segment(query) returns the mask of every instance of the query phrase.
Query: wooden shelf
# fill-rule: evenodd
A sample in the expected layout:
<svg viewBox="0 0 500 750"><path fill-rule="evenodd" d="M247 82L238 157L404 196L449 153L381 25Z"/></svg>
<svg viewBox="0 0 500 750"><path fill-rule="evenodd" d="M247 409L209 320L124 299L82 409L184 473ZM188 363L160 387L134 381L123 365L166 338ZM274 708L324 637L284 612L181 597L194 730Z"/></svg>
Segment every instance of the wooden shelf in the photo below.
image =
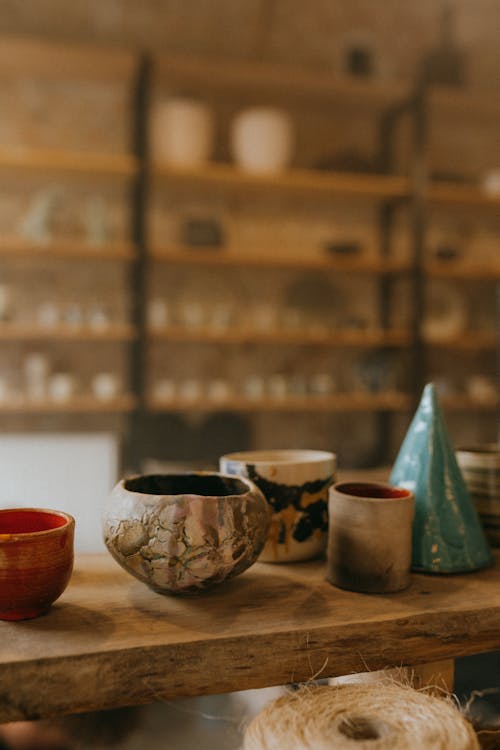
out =
<svg viewBox="0 0 500 750"><path fill-rule="evenodd" d="M135 337L135 329L130 324L114 324L101 329L96 329L82 326L78 327L67 324L43 328L35 324L25 325L10 323L0 323L0 342L17 341L54 341L77 342L94 342L129 341Z"/></svg>
<svg viewBox="0 0 500 750"><path fill-rule="evenodd" d="M67 401L38 401L23 399L12 399L8 402L0 402L0 414L28 414L32 415L58 413L113 413L128 412L136 408L136 399L131 395L124 395L117 398L108 400L100 400L92 396L79 396Z"/></svg>
<svg viewBox="0 0 500 750"><path fill-rule="evenodd" d="M148 333L150 340L185 343L252 344L288 344L310 346L322 345L336 347L389 347L409 346L411 338L409 331L401 330L386 331L382 330L338 330L331 332L327 330L309 331L278 329L267 331L262 331L246 328L229 328L221 330L207 327L191 328L180 326L162 329L151 329Z"/></svg>
<svg viewBox="0 0 500 750"><path fill-rule="evenodd" d="M203 186L214 186L245 190L272 190L298 192L314 195L323 194L344 197L354 197L378 199L400 199L409 197L410 188L408 178L400 176L339 173L301 169L291 169L272 176L247 173L230 164L212 163L198 169L181 169L157 164L152 166L152 175L156 180L193 183Z"/></svg>
<svg viewBox="0 0 500 750"><path fill-rule="evenodd" d="M128 79L134 74L138 66L138 54L132 51L110 46L85 45L78 43L60 42L31 37L2 36L0 48L0 77L33 75L38 78L46 77L72 80L76 78L93 79Z"/></svg>
<svg viewBox="0 0 500 750"><path fill-rule="evenodd" d="M1 238L0 243L0 257L20 258L61 259L76 259L97 261L104 260L115 260L132 261L136 253L134 246L130 243L125 242L119 243L108 243L95 246L83 241L71 239L66 240L62 239L52 240L45 244L39 244L20 238Z"/></svg>
<svg viewBox="0 0 500 750"><path fill-rule="evenodd" d="M499 404L499 398L484 399L482 400L474 399L465 394L458 394L456 395L442 396L441 401L444 408L449 411L488 411L495 410Z"/></svg>
<svg viewBox="0 0 500 750"><path fill-rule="evenodd" d="M435 339L431 338L424 338L425 346L445 349L452 349L468 351L495 350L499 344L500 333L477 331L465 332L456 337L450 338Z"/></svg>
<svg viewBox="0 0 500 750"><path fill-rule="evenodd" d="M428 199L431 204L436 205L464 208L494 209L500 212L500 195L489 195L483 191L478 187L443 181L444 182L434 182L430 187L428 193Z"/></svg>
<svg viewBox="0 0 500 750"><path fill-rule="evenodd" d="M234 267L300 269L322 270L343 273L376 274L381 275L408 272L412 266L407 259L372 257L363 255L363 253L349 257L336 257L327 253L321 254L305 253L301 256L291 257L276 255L273 247L266 254L261 249L249 255L248 251L241 253L233 248L216 248L210 247L195 249L184 247L152 247L149 252L149 257L158 262L182 265L225 267Z"/></svg>
<svg viewBox="0 0 500 750"><path fill-rule="evenodd" d="M410 396L402 393L391 392L383 394L357 393L347 394L337 394L330 396L297 396L254 398L240 396L217 400L211 400L207 398L193 399L183 399L179 397L175 397L169 400L162 400L151 398L147 399L146 408L153 412L211 412L218 411L256 412L339 412L376 411L406 411L412 407Z"/></svg>
<svg viewBox="0 0 500 750"><path fill-rule="evenodd" d="M8 147L4 145L0 147L0 172L26 172L43 175L64 174L72 176L108 178L129 178L135 175L138 169L138 163L135 157L130 154L120 153L97 153L81 151L19 147Z"/></svg>
<svg viewBox="0 0 500 750"><path fill-rule="evenodd" d="M323 678L399 666L411 666L500 649L500 566L483 571L452 576L414 575L409 589L389 596L358 594L336 588L326 581L325 561L276 565L257 563L240 576L210 592L190 597L173 597L158 595L123 571L109 555L79 556L68 588L45 616L20 623L0 622L0 722L15 721L149 703L186 696L220 693L307 681L318 675Z"/></svg>
<svg viewBox="0 0 500 750"><path fill-rule="evenodd" d="M500 280L500 263L496 262L494 263L480 264L468 261L441 261L434 260L425 262L424 271L426 276L440 278L445 278L469 281L469 280L484 281L496 281Z"/></svg>
<svg viewBox="0 0 500 750"><path fill-rule="evenodd" d="M319 69L305 70L292 65L288 66L240 60L217 60L209 58L198 58L161 54L154 57L154 66L157 82L164 78L171 85L177 85L184 90L189 87L205 93L229 94L247 98L258 96L259 100L298 102L316 104L322 108L338 108L350 103L357 106L386 107L401 104L408 98L408 85L396 82L364 81L354 76L338 75Z"/></svg>
<svg viewBox="0 0 500 750"><path fill-rule="evenodd" d="M461 89L456 87L436 86L430 90L429 97L429 103L431 107L436 107L445 111L447 110L455 115L459 119L469 116L480 118L500 118L500 106L496 89L491 91L482 91L472 90L465 88Z"/></svg>

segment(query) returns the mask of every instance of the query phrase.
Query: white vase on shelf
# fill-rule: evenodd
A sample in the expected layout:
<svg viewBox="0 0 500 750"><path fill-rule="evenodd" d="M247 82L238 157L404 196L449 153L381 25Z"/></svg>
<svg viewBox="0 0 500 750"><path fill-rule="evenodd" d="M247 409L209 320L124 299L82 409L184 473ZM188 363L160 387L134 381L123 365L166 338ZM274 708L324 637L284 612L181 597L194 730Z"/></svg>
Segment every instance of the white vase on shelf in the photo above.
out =
<svg viewBox="0 0 500 750"><path fill-rule="evenodd" d="M279 108L269 107L254 107L243 110L236 115L231 125L231 150L237 165L248 172L263 174L272 174L281 171L289 165L291 159L293 146L293 129L291 120L288 114Z"/></svg>
<svg viewBox="0 0 500 750"><path fill-rule="evenodd" d="M153 110L151 131L152 157L155 162L179 168L194 168L204 164L209 160L212 154L214 137L214 118L210 107L200 100L180 97L172 97L156 104Z"/></svg>

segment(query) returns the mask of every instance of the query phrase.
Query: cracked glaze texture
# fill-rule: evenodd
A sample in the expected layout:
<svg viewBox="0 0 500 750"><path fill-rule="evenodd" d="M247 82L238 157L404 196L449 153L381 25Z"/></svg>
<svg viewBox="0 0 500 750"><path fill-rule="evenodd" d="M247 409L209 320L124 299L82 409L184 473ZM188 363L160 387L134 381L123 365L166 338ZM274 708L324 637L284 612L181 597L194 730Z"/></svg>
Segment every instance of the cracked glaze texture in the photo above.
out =
<svg viewBox="0 0 500 750"><path fill-rule="evenodd" d="M104 541L110 553L124 569L160 593L188 593L213 586L241 573L254 563L264 546L270 519L268 506L262 494L251 482L209 474L198 473L157 477L141 477L130 480L122 480L113 490L104 508L103 517ZM179 492L184 485L186 492Z"/></svg>

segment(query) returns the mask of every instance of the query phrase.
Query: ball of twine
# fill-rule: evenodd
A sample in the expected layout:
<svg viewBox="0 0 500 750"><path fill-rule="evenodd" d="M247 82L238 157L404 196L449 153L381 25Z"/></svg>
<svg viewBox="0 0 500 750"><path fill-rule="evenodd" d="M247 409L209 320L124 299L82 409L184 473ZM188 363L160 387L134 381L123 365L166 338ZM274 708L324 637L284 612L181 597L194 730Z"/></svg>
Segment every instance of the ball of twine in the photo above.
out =
<svg viewBox="0 0 500 750"><path fill-rule="evenodd" d="M347 685L338 686L306 687L278 698L257 715L247 728L244 739L243 750L338 750L425 750L478 750L480 746L473 728L465 719L451 700L437 697L405 686L387 684Z"/></svg>

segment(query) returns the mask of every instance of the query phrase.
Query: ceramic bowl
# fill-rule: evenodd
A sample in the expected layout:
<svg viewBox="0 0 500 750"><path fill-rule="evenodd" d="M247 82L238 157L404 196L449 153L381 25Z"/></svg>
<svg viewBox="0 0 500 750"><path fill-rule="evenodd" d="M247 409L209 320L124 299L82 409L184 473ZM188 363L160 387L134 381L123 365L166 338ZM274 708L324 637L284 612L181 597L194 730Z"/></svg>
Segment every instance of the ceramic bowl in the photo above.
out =
<svg viewBox="0 0 500 750"><path fill-rule="evenodd" d="M108 499L103 512L103 530L105 543L110 553L125 570L160 593L190 593L216 585L241 573L255 562L265 543L270 517L266 500L258 488L248 479L211 472L197 472L182 474L144 475L122 480L116 486Z"/></svg>
<svg viewBox="0 0 500 750"><path fill-rule="evenodd" d="M220 469L230 475L236 475L253 481L265 496L272 512L272 519L266 544L260 557L260 562L286 563L311 559L324 554L327 544L328 512L328 489L336 477L336 455L331 452L301 449L273 450L247 451L228 454L220 458Z"/></svg>
<svg viewBox="0 0 500 750"><path fill-rule="evenodd" d="M59 511L33 508L0 509L0 619L9 620L19 620L33 618L45 613L64 591L69 581L73 566L73 545L75 521L70 515Z"/></svg>
<svg viewBox="0 0 500 750"><path fill-rule="evenodd" d="M496 547L500 547L500 444L479 444L459 448L456 453L457 461L468 489L477 509L489 542Z"/></svg>

